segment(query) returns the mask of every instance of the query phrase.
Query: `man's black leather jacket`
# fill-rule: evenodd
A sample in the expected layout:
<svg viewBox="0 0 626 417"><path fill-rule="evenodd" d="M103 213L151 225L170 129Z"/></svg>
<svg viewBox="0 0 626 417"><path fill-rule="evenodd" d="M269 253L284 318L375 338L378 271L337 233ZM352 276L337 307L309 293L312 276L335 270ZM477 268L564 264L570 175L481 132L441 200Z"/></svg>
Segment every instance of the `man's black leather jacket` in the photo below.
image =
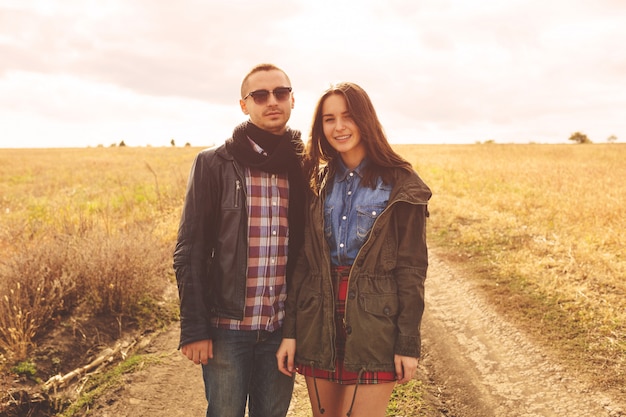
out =
<svg viewBox="0 0 626 417"><path fill-rule="evenodd" d="M226 151L225 145L201 151L192 165L174 253L174 265L180 298L181 346L199 340L211 339L210 318L216 316L241 320L244 313L247 263L247 215L244 168Z"/></svg>

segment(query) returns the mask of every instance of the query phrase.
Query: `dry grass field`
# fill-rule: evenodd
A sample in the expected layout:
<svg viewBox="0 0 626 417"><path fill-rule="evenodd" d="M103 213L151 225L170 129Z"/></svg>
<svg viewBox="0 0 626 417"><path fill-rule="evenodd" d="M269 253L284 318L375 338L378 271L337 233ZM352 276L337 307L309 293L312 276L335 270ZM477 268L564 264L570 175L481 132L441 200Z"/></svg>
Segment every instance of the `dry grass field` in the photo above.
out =
<svg viewBox="0 0 626 417"><path fill-rule="evenodd" d="M36 382L78 365L93 345L109 343L126 331L139 331L176 318L175 298L163 303L163 292L172 286L171 258L189 167L199 148L116 148L0 150L0 308L0 374L18 373ZM529 332L606 386L626 387L626 260L624 256L626 221L624 210L626 203L626 146L620 145L399 145L395 146L414 166L434 191L430 206L429 244L479 282L503 313L521 322ZM82 342L64 348L59 341L80 334Z"/></svg>
<svg viewBox="0 0 626 417"><path fill-rule="evenodd" d="M186 149L123 148L24 150L1 150L0 157L0 249L3 254L0 264L0 350L7 362L24 361L40 340L60 318L102 316L115 317L121 332L126 320L136 321L140 318L154 317L155 304L171 276L171 252L192 153Z"/></svg>

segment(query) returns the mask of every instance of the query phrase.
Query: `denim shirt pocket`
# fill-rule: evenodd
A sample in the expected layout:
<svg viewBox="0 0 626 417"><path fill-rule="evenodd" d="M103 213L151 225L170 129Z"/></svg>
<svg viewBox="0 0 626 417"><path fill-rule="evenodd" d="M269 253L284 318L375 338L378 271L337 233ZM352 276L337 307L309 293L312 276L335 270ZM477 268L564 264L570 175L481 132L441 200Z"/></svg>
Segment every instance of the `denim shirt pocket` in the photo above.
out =
<svg viewBox="0 0 626 417"><path fill-rule="evenodd" d="M360 240L364 242L367 238L376 219L385 208L385 204L371 204L369 205L361 205L356 208L357 212L357 221L356 228L357 236Z"/></svg>

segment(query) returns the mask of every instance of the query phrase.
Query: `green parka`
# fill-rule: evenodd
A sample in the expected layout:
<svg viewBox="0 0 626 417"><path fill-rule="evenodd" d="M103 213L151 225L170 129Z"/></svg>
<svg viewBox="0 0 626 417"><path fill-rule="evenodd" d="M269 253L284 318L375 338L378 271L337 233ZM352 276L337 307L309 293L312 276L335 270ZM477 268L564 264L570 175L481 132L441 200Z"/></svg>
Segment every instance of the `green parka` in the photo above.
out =
<svg viewBox="0 0 626 417"><path fill-rule="evenodd" d="M420 357L420 326L424 308L424 285L428 264L426 233L427 204L432 192L417 174L398 169L388 205L375 221L368 238L361 248L351 269L348 286L344 324L347 335L344 366L349 371L394 371L394 354L415 357ZM327 178L322 178L322 190L310 203L306 221L304 246L298 260L292 280L288 284L288 293L282 337L296 339L296 363L306 364L318 369L333 371L336 356L335 345L335 308L329 247L324 236L324 203Z"/></svg>

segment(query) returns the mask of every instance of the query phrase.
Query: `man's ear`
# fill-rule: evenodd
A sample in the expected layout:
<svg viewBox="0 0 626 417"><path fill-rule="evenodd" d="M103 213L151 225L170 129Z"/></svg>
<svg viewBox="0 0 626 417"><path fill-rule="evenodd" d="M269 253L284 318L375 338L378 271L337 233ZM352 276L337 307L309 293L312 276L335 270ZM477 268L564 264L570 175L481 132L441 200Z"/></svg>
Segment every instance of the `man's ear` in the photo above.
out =
<svg viewBox="0 0 626 417"><path fill-rule="evenodd" d="M241 99L239 103L242 111L245 115L249 115L249 111L248 111L246 101Z"/></svg>

